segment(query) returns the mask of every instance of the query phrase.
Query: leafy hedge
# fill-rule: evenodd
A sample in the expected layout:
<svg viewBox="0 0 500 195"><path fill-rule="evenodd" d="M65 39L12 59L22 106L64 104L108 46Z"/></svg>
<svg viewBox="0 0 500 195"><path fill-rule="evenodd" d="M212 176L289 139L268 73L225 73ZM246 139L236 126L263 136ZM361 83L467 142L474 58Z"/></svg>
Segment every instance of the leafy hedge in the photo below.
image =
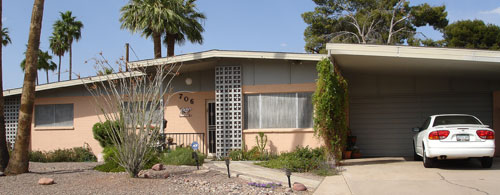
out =
<svg viewBox="0 0 500 195"><path fill-rule="evenodd" d="M308 172L319 168L325 160L325 152L324 148L316 148L312 149L307 146L305 147L301 147L297 146L295 150L292 152L283 153L276 158L270 160L257 163L255 164L262 166L270 168L283 169L289 169L293 172Z"/></svg>
<svg viewBox="0 0 500 195"><path fill-rule="evenodd" d="M195 166L196 162L194 158L192 158L192 153L195 151L188 147L177 147L176 149L171 151L167 153L162 154L161 161L162 163L172 165L188 165ZM198 160L200 167L203 163L205 158L206 158L204 154L197 152L198 157L199 161Z"/></svg>
<svg viewBox="0 0 500 195"><path fill-rule="evenodd" d="M94 169L99 171L106 172L125 172L125 169L116 162L116 148L114 147L107 147L103 149L103 156L105 163L101 165L96 166ZM146 163L143 169L149 169L155 164L160 163L160 154L154 151L149 154L146 155L146 158L150 158L149 159Z"/></svg>
<svg viewBox="0 0 500 195"><path fill-rule="evenodd" d="M106 121L102 123L101 122L95 123L92 129L94 137L99 143L103 148L111 146L113 146L112 138L111 137L112 127L114 126L115 129L119 128L119 125L117 121Z"/></svg>
<svg viewBox="0 0 500 195"><path fill-rule="evenodd" d="M46 152L38 151L32 151L29 153L29 157L30 161L35 162L96 162L97 160L96 156L89 150L85 148L81 147L74 147L76 148L64 149L59 149L51 151Z"/></svg>

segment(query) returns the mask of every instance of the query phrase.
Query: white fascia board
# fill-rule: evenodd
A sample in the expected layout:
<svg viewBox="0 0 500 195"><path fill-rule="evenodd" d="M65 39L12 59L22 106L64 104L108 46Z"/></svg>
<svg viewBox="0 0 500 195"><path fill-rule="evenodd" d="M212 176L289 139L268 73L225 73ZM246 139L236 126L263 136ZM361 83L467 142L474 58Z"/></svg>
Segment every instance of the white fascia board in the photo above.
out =
<svg viewBox="0 0 500 195"><path fill-rule="evenodd" d="M402 46L384 45L351 44L336 44L332 43L325 46L331 55L354 55L367 56L390 57L415 58L429 59L450 60L472 61L487 62L500 62L500 51L479 50L469 49L445 48L421 47Z"/></svg>
<svg viewBox="0 0 500 195"><path fill-rule="evenodd" d="M91 83L104 81L109 79L110 80L140 76L144 75L145 73L138 71L132 71L128 72L116 73L107 75L90 77L73 80L59 82L47 84L40 85L36 86L35 91L40 91L52 89L59 88L74 86L86 84ZM15 89L11 89L3 91L3 93L4 97L9 96L22 94L22 88L17 88Z"/></svg>
<svg viewBox="0 0 500 195"><path fill-rule="evenodd" d="M133 62L129 62L128 64L130 68L134 68L152 66L164 64L168 64L181 63L183 62L201 60L211 58L231 58L254 59L267 59L290 60L317 61L319 61L327 57L327 55L321 54L292 53L272 52L266 52L244 51L230 51L212 50L208 51L196 53L192 53L176 56L164 58L139 61Z"/></svg>

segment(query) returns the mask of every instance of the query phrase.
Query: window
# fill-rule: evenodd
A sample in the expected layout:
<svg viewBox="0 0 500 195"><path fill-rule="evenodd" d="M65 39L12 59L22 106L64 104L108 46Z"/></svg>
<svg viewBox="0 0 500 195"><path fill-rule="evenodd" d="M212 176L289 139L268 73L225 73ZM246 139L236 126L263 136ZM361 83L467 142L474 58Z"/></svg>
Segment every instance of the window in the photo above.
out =
<svg viewBox="0 0 500 195"><path fill-rule="evenodd" d="M475 118L471 116L437 116L434 121L433 126L444 125L465 124L469 124L482 125L482 123Z"/></svg>
<svg viewBox="0 0 500 195"><path fill-rule="evenodd" d="M51 104L47 105L35 105L35 127L64 127L73 126L73 104Z"/></svg>
<svg viewBox="0 0 500 195"><path fill-rule="evenodd" d="M245 102L245 129L279 128L311 128L313 123L312 116L313 111L312 100L312 93L280 93L278 94L259 94L245 95L244 104Z"/></svg>
<svg viewBox="0 0 500 195"><path fill-rule="evenodd" d="M425 121L420 129L421 131L426 130L429 126L431 119L431 117L428 117L426 121Z"/></svg>

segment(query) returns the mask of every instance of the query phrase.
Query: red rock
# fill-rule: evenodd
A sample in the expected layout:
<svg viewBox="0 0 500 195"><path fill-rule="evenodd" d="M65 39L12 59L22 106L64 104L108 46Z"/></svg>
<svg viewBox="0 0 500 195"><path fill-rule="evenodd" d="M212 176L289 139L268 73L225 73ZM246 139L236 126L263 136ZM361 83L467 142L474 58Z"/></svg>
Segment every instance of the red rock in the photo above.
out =
<svg viewBox="0 0 500 195"><path fill-rule="evenodd" d="M40 180L39 178L38 184L41 185L50 185L55 184L54 179L50 178L41 178Z"/></svg>
<svg viewBox="0 0 500 195"><path fill-rule="evenodd" d="M165 173L164 176L164 178L167 178L171 175L169 173Z"/></svg>
<svg viewBox="0 0 500 195"><path fill-rule="evenodd" d="M143 177L144 175L144 178L150 178L150 177L149 173L145 172L147 173L144 173Z"/></svg>
<svg viewBox="0 0 500 195"><path fill-rule="evenodd" d="M293 190L296 191L306 191L307 189L307 188L304 184L296 182L295 182L292 187Z"/></svg>
<svg viewBox="0 0 500 195"><path fill-rule="evenodd" d="M159 164L155 164L152 168L152 170L157 171L163 170L163 164L157 163Z"/></svg>

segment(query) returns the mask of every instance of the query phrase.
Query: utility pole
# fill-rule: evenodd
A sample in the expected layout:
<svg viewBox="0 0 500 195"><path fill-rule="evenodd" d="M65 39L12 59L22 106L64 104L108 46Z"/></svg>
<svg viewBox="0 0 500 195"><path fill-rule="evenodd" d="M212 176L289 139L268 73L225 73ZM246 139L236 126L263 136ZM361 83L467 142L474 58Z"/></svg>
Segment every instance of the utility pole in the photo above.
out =
<svg viewBox="0 0 500 195"><path fill-rule="evenodd" d="M125 44L126 52L126 60L125 58L126 62L125 67L126 68L126 72L130 71L128 69L129 55L129 43L127 43Z"/></svg>

